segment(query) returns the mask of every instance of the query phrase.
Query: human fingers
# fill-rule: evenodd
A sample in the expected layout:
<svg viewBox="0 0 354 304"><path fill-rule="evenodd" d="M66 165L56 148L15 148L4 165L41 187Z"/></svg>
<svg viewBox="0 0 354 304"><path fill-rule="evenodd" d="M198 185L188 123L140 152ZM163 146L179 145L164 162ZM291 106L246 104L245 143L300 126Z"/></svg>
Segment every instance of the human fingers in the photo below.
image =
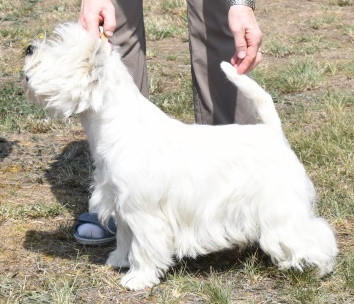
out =
<svg viewBox="0 0 354 304"><path fill-rule="evenodd" d="M261 62L262 58L262 53L261 51L257 51L255 57L253 58L249 56L247 56L243 59L239 59L235 66L236 67L239 74L246 74L250 72Z"/></svg>
<svg viewBox="0 0 354 304"><path fill-rule="evenodd" d="M256 31L256 32L249 31L246 35L246 38L248 45L245 58L238 58L237 64L237 68L239 73L247 73L251 71L256 65L258 65L262 58L261 46L262 40L262 36L261 32Z"/></svg>
<svg viewBox="0 0 354 304"><path fill-rule="evenodd" d="M246 6L238 5L230 7L228 15L229 26L235 41L235 53L232 59L236 63L240 59L244 59L246 56L247 48L246 33L246 29L249 23L249 15L253 13L252 9Z"/></svg>
<svg viewBox="0 0 354 304"><path fill-rule="evenodd" d="M108 6L103 9L101 14L103 21L103 30L106 36L110 37L114 35L113 34L116 28L115 8L114 7L111 2L109 3L112 4Z"/></svg>
<svg viewBox="0 0 354 304"><path fill-rule="evenodd" d="M231 59L231 63L238 68L239 73L245 73L249 71L257 65L261 59L261 53L259 56L257 53L261 46L262 40L262 33L258 26L252 9L246 6L238 5L230 7L228 16L230 29L234 37L235 43L235 53Z"/></svg>
<svg viewBox="0 0 354 304"><path fill-rule="evenodd" d="M93 1L95 0L82 0L79 21L82 27L98 38L100 34L99 29L99 25L104 25L104 31L106 36L112 36L116 26L115 15L115 10L113 5L111 1L109 0Z"/></svg>

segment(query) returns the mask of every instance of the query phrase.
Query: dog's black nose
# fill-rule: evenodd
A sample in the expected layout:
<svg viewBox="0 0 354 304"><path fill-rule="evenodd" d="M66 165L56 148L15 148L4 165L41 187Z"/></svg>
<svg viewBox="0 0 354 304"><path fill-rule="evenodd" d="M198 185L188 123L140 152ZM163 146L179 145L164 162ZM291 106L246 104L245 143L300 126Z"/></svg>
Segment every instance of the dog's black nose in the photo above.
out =
<svg viewBox="0 0 354 304"><path fill-rule="evenodd" d="M32 55L34 50L34 46L33 45L29 45L26 50L26 57L28 55Z"/></svg>

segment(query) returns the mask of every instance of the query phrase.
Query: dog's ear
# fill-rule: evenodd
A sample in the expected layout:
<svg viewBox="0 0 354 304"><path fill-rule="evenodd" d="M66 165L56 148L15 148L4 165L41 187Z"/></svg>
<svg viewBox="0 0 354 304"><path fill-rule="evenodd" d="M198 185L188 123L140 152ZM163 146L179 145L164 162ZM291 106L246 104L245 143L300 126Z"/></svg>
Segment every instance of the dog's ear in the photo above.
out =
<svg viewBox="0 0 354 304"><path fill-rule="evenodd" d="M81 101L78 105L76 113L79 113L89 109L97 111L101 108L103 100L103 92L102 88L104 85L107 59L110 55L111 51L111 47L109 43L102 40L96 40L91 46L91 51L85 55L87 56L82 60L85 60L84 66L86 66L83 72L84 73L83 77L86 88L82 88L81 93L82 94L86 95L85 92L90 94L90 96L84 96L84 98L81 97Z"/></svg>
<svg viewBox="0 0 354 304"><path fill-rule="evenodd" d="M91 77L92 81L97 81L102 80L102 79L104 75L104 68L105 62L110 53L110 44L102 40L99 40L94 46L92 53L89 55L88 62L90 68L88 69L89 75L87 76Z"/></svg>

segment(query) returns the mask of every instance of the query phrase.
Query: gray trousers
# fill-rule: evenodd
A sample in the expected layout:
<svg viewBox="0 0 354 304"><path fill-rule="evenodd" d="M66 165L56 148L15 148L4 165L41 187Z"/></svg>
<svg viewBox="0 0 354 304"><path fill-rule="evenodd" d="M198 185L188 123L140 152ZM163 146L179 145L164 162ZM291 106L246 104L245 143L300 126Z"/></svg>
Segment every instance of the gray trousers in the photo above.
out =
<svg viewBox="0 0 354 304"><path fill-rule="evenodd" d="M229 62L235 50L233 37L229 29L227 16L228 10L225 0L187 0L189 27L189 44L191 59L191 68L193 87L194 106L196 123L213 125L237 123L242 124L251 124L256 122L255 110L252 104L243 99L241 95L237 93L237 89L227 80L220 68L220 62L225 61ZM142 0L113 0L116 11L117 28L111 42L121 47L122 58L129 69L137 86L144 95L148 97L146 58L146 48Z"/></svg>

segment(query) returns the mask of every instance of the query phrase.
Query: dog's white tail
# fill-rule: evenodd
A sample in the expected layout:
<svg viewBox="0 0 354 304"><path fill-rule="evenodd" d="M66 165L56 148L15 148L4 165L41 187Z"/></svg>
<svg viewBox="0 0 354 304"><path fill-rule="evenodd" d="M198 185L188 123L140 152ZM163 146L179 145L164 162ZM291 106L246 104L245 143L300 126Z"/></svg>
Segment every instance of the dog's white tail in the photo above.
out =
<svg viewBox="0 0 354 304"><path fill-rule="evenodd" d="M263 123L268 126L272 128L275 132L284 137L280 119L274 105L272 97L253 80L245 75L238 74L236 69L230 64L226 62L222 62L220 66L223 71L226 75L229 80L237 87L246 98L252 100Z"/></svg>

